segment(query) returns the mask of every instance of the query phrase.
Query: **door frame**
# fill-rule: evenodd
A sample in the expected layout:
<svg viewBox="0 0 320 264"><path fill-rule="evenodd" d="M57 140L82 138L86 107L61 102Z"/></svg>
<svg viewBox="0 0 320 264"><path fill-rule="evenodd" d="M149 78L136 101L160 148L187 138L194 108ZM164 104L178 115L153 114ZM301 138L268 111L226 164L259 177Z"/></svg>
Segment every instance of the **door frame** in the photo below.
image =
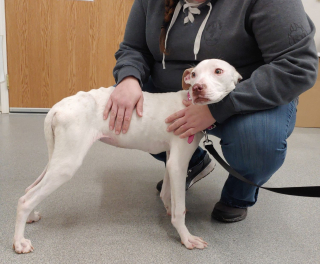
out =
<svg viewBox="0 0 320 264"><path fill-rule="evenodd" d="M0 0L0 33L3 37L3 50L1 51L3 55L4 63L4 71L6 77L8 73L7 62L7 56L6 35L6 30L5 9L5 0ZM4 82L0 83L0 97L1 99L0 104L0 113L9 113L9 94L7 84L7 78Z"/></svg>

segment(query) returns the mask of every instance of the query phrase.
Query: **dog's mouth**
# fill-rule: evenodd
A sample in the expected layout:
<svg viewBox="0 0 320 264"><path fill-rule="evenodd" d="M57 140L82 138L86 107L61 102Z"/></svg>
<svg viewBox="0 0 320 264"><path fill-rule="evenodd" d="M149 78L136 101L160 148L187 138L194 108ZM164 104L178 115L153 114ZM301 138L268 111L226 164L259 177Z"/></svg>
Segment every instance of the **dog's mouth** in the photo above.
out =
<svg viewBox="0 0 320 264"><path fill-rule="evenodd" d="M209 102L210 100L206 98L206 95L204 91L200 91L194 90L192 94L193 100L194 103L198 103L201 104Z"/></svg>
<svg viewBox="0 0 320 264"><path fill-rule="evenodd" d="M201 97L197 97L199 98L194 98L194 103L205 103L211 101L209 99Z"/></svg>

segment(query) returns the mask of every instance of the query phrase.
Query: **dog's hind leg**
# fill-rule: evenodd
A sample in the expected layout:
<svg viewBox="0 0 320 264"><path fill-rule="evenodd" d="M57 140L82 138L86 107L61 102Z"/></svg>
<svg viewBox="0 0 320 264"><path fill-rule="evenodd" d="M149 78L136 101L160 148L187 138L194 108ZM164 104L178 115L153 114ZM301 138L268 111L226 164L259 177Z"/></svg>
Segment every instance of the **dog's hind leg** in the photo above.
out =
<svg viewBox="0 0 320 264"><path fill-rule="evenodd" d="M66 127L60 126L55 128L55 144L53 154L45 174L40 182L32 188L23 196L19 199L18 203L17 214L13 247L17 253L27 253L33 251L33 248L30 241L24 238L25 225L28 217L39 203L64 183L71 179L77 170L81 165L86 154L93 142L94 134L89 130L90 126L86 127L72 126Z"/></svg>
<svg viewBox="0 0 320 264"><path fill-rule="evenodd" d="M30 186L26 188L25 193L26 193L40 182L44 176L47 170L48 164L47 165L44 170L41 174L35 181L35 182L30 185Z"/></svg>
<svg viewBox="0 0 320 264"><path fill-rule="evenodd" d="M50 110L45 119L44 125L44 129L45 135L48 151L49 162L50 162L53 153L54 145L54 133L53 120L56 114L55 110ZM37 185L43 178L46 173L49 164L48 162L44 170L38 178L30 186L26 188L25 193L26 193L31 189ZM26 222L30 224L31 223L39 221L41 218L39 212L34 212L36 211L32 210Z"/></svg>

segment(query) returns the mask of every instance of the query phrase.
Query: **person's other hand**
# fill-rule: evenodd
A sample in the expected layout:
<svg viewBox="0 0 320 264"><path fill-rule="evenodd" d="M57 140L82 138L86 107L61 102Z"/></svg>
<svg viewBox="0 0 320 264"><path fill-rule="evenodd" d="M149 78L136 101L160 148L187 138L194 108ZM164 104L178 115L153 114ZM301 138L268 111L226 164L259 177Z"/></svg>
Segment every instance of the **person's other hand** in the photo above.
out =
<svg viewBox="0 0 320 264"><path fill-rule="evenodd" d="M174 131L174 135L180 135L180 138L185 138L195 134L209 127L216 122L209 109L207 105L194 105L189 101L183 100L183 104L187 107L173 114L166 119L166 123L173 123L167 127L168 132Z"/></svg>
<svg viewBox="0 0 320 264"><path fill-rule="evenodd" d="M117 86L111 94L109 99L104 110L103 115L104 120L108 118L109 112L110 112L109 130L115 129L116 134L125 133L128 131L134 108L135 106L137 114L141 117L143 113L143 94L141 88L137 79L133 77L125 77Z"/></svg>

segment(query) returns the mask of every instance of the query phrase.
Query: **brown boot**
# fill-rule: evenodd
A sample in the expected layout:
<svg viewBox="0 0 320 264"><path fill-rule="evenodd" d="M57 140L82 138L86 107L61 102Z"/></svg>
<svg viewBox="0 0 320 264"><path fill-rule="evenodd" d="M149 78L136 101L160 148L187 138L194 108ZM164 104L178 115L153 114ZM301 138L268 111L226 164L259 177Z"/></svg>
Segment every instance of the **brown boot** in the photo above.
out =
<svg viewBox="0 0 320 264"><path fill-rule="evenodd" d="M245 219L247 215L247 208L237 208L226 205L223 203L219 201L215 206L211 215L212 217L213 218L221 222L230 223L241 221Z"/></svg>

